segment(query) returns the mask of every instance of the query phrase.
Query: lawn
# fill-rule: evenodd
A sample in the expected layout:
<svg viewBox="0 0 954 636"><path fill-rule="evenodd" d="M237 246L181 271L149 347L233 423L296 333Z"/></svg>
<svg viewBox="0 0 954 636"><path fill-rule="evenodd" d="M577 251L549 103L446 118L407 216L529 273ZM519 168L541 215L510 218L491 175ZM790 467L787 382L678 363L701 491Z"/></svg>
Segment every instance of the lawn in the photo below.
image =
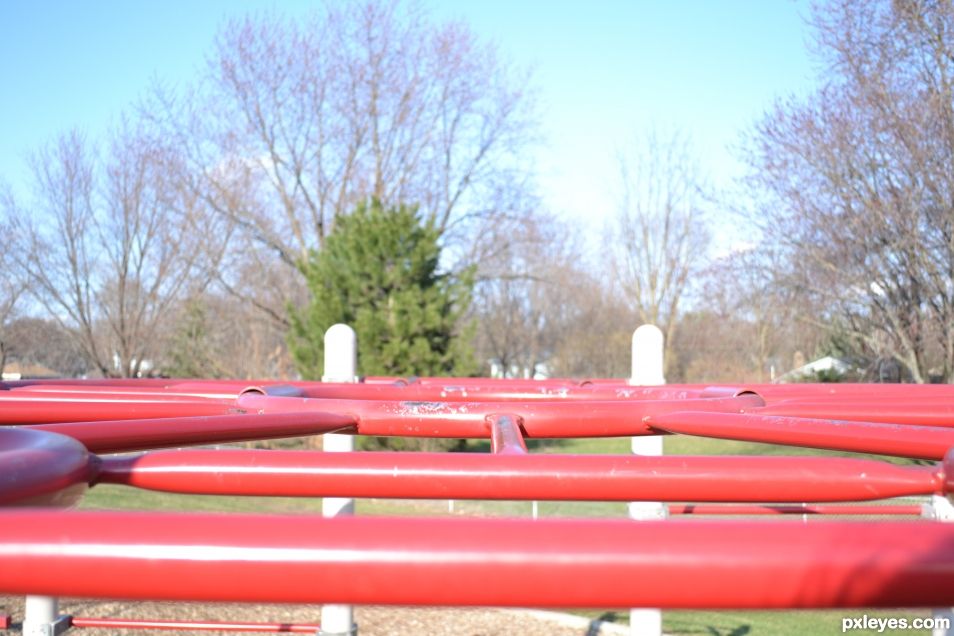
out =
<svg viewBox="0 0 954 636"><path fill-rule="evenodd" d="M666 611L663 616L665 632L669 634L723 636L762 635L840 634L842 617L876 616L913 618L927 616L930 612L856 610L838 611ZM320 500L312 499L180 495L136 490L120 486L104 485L93 488L84 499L81 509L188 510L234 512L294 513L320 513ZM430 515L531 516L531 502L505 501L454 501L452 513L448 501L361 499L356 502L357 515ZM761 444L672 436L665 440L665 453L712 455L737 454L858 456L850 453L833 453ZM629 453L629 438L610 439L532 440L527 444L532 452L555 453ZM590 517L623 517L626 513L626 504L601 502L538 502L539 516ZM587 616L620 622L628 621L628 610L618 610L585 612ZM489 451L487 442L473 442L469 449L479 452ZM905 630L903 634L928 634L930 630ZM886 630L886 634L903 633Z"/></svg>

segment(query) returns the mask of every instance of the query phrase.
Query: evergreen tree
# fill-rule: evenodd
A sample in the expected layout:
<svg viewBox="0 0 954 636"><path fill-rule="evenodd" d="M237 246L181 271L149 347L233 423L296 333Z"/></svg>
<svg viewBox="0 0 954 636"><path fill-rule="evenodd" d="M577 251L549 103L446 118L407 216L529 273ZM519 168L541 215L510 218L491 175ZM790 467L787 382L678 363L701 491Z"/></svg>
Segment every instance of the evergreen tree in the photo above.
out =
<svg viewBox="0 0 954 636"><path fill-rule="evenodd" d="M376 200L359 206L353 214L339 218L320 251L312 252L308 262L300 264L312 296L310 302L300 310L290 309L291 324L289 347L299 372L306 379L319 379L323 371L323 333L336 322L351 325L358 335L358 372L363 375L395 375L406 376L467 375L476 371L476 364L469 343L470 327L461 328L461 319L468 306L473 286L473 271L468 271L460 276L439 273L439 231L432 222L421 221L415 208L404 206L385 209Z"/></svg>

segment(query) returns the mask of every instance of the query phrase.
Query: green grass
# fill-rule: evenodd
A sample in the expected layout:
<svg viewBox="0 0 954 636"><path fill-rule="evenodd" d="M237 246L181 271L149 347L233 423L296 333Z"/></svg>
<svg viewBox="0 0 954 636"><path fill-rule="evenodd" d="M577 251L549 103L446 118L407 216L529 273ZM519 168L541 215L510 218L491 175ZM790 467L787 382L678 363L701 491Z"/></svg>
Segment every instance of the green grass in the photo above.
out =
<svg viewBox="0 0 954 636"><path fill-rule="evenodd" d="M107 509L124 510L188 511L241 513L246 512L277 513L310 513L321 512L321 503L319 499L277 497L273 498L194 495L184 495L150 491L114 485L99 485L89 491L81 502L80 509L95 510Z"/></svg>
<svg viewBox="0 0 954 636"><path fill-rule="evenodd" d="M315 514L321 511L321 499L274 497L224 497L197 495L184 495L140 490L114 485L100 485L91 490L83 499L79 508L89 510L114 509L119 510L197 511L210 512L296 514ZM451 514L447 500L415 500L357 499L356 514L369 515L439 516ZM579 502L558 502L539 502L538 513L542 516L586 517L623 517L626 513L625 503ZM453 504L453 514L459 516L504 516L527 517L531 515L532 503L524 501L458 501Z"/></svg>
<svg viewBox="0 0 954 636"><path fill-rule="evenodd" d="M765 635L840 634L842 617L878 616L886 618L928 616L929 612L907 611L838 610L834 611L667 611L662 615L666 634L720 636ZM91 489L81 504L82 509L175 510L270 513L277 514L297 513L312 514L320 513L320 500L303 498L224 497L174 494L138 490L121 486L102 485ZM677 436L669 436L664 441L666 454L719 455L816 455L860 457L856 454L819 451L762 444ZM450 514L447 501L360 499L356 501L356 514L367 515L441 516ZM629 453L630 438L530 440L527 445L533 453ZM538 502L540 516L585 517L626 517L626 504L616 502ZM532 503L516 501L455 501L453 514L460 516L530 516ZM628 610L584 612L589 617L624 623L628 621ZM473 441L468 444L469 451L488 452L489 444L484 441ZM928 630L905 630L903 634L928 634ZM902 463L905 461L874 457ZM885 634L902 633L886 630Z"/></svg>

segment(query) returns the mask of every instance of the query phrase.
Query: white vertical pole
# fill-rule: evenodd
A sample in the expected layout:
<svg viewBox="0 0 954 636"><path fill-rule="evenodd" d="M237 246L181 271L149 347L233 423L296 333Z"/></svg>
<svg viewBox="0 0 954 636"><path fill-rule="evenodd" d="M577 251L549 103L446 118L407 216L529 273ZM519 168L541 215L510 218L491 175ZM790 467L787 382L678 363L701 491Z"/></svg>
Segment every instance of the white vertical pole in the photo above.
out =
<svg viewBox="0 0 954 636"><path fill-rule="evenodd" d="M343 324L335 324L327 330L324 336L324 371L322 382L333 382L352 383L356 381L356 365L357 351L356 334L352 328ZM353 607L349 605L327 604L322 607L320 634L325 636L352 635L358 633L353 618ZM325 497L322 502L322 513L325 518L354 514L354 498ZM330 434L323 435L323 448L325 452L350 452L354 450L354 435Z"/></svg>
<svg viewBox="0 0 954 636"><path fill-rule="evenodd" d="M924 515L935 519L941 522L954 522L954 507L946 496L937 495L933 495L931 503L924 507ZM933 610L933 617L936 619L947 619L946 626L936 626L932 631L932 636L950 636L954 635L954 608L938 608Z"/></svg>
<svg viewBox="0 0 954 636"><path fill-rule="evenodd" d="M644 324L636 329L633 334L630 385L656 386L665 384L664 373L664 337L662 331L654 325ZM662 632L662 618L660 609L639 608L630 610L630 635L635 636L660 636ZM663 519L668 516L668 508L662 502L630 502L628 506L630 518L636 520L654 520ZM658 436L636 436L631 439L631 450L635 455L659 456L663 454L663 437Z"/></svg>
<svg viewBox="0 0 954 636"><path fill-rule="evenodd" d="M36 596L26 596L24 618L22 629L23 636L46 636L51 633L52 626L58 617L58 599L54 597Z"/></svg>

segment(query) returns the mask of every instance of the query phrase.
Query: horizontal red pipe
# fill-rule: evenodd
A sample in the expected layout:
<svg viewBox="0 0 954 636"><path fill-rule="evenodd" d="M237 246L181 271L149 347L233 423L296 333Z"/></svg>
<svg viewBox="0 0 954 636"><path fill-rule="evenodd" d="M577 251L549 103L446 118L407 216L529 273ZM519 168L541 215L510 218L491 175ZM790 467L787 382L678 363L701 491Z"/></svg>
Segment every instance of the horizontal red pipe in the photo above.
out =
<svg viewBox="0 0 954 636"><path fill-rule="evenodd" d="M840 398L869 397L891 399L915 396L926 396L954 398L954 385L938 384L932 385L904 384L844 383L793 383L787 384L765 383L746 384L671 384L658 388L724 393L730 390L736 394L743 392L757 393L772 402L781 400L825 397ZM464 386L509 387L519 388L560 387L574 388L579 387L630 387L627 380L616 378L593 378L584 380L560 378L544 380L481 378L454 378L454 384ZM434 386L447 383L449 378L430 377L416 379L411 384ZM366 382L385 380L392 384L397 378L366 378Z"/></svg>
<svg viewBox="0 0 954 636"><path fill-rule="evenodd" d="M117 408L114 402L122 402L132 409L157 409L156 402L179 405L165 408L199 408L195 405L186 407L185 402L196 399L208 410L210 402L227 405L252 384L267 392L326 399L353 400L486 403L491 402L654 400L692 400L699 397L726 397L749 391L755 391L769 402L761 414L793 415L848 420L887 421L925 425L948 425L954 410L950 405L954 392L951 387L934 385L763 385L741 386L671 385L663 387L632 387L619 380L597 380L580 387L580 382L430 378L410 384L326 384L311 382L278 383L274 382L175 380L113 381L35 381L6 384L12 389L4 397L8 418L18 417L12 407L30 398L51 402L75 400L78 408L91 415L85 419L100 419L97 409ZM61 407L52 404L54 413ZM57 417L76 418L71 414Z"/></svg>
<svg viewBox="0 0 954 636"><path fill-rule="evenodd" d="M871 460L809 457L780 457L584 455L445 453L328 453L297 451L196 450L149 453L134 457L103 458L98 479L103 483L120 483L141 488L193 494L519 500L687 501L762 502L854 501L937 493L948 487L935 467L905 467Z"/></svg>
<svg viewBox="0 0 954 636"><path fill-rule="evenodd" d="M179 402L193 400L212 401L229 404L240 394L251 389L263 392L270 387L263 385L252 385L248 382L234 382L236 383L207 385L202 383L162 386L143 386L131 385L112 387L102 387L78 385L32 385L13 389L7 394L11 397L40 399L79 400L89 399L121 401L134 401L138 399Z"/></svg>
<svg viewBox="0 0 954 636"><path fill-rule="evenodd" d="M455 384L471 387L518 387L522 389L532 389L540 387L564 387L568 388L602 386L633 387L626 378L589 378L585 379L571 378L530 379L514 378L464 377L452 379ZM432 386L446 384L450 378L435 376L410 379L394 378L385 378L374 376L365 377L365 382L373 382L377 383L381 380L389 380L393 383L413 385ZM714 386L709 384L680 384L676 383L658 387L635 385L641 388L659 388L705 390Z"/></svg>
<svg viewBox="0 0 954 636"><path fill-rule="evenodd" d="M79 422L37 425L20 429L58 433L74 438L94 453L110 453L204 444L301 436L327 433L353 427L356 421L350 416L318 412L290 413L231 415L130 420L122 421Z"/></svg>
<svg viewBox="0 0 954 636"><path fill-rule="evenodd" d="M467 386L506 387L534 388L543 386L560 387L573 387L582 386L584 382L577 379L555 378L540 380L517 378L502 378L475 377L471 378L453 378L456 384ZM409 385L415 385L432 386L446 383L449 378L437 376L412 378L383 378L376 376L369 376L365 381L377 382L383 379L388 379ZM626 380L616 379L613 383L626 384Z"/></svg>
<svg viewBox="0 0 954 636"><path fill-rule="evenodd" d="M742 385L673 384L662 387L638 387L639 389L678 390L701 392L755 392L773 402L792 399L847 398L864 397L890 399L917 397L954 398L954 385L829 383L765 384L755 383ZM581 388L632 388L626 380L615 378L526 380L520 379L431 377L409 380L392 377L369 377L357 386L379 385L437 387L448 384L475 389L490 389L519 391L535 391L541 388L574 390ZM34 388L59 386L82 387L105 391L118 388L184 389L207 391L212 387L228 387L231 392L250 385L267 386L289 384L299 387L322 386L317 382L293 382L287 383L271 380L146 379L115 379L83 380L55 379L10 381L0 383L0 389Z"/></svg>
<svg viewBox="0 0 954 636"><path fill-rule="evenodd" d="M761 384L741 385L740 389L750 390L761 395L770 403L781 400L794 399L815 399L821 396L836 398L852 398L867 397L877 399L902 399L914 397L939 397L954 398L954 385L940 384L874 384L852 383L795 383L793 384Z"/></svg>
<svg viewBox="0 0 954 636"><path fill-rule="evenodd" d="M949 448L954 447L954 430L936 427L812 419L795 417L718 413L684 412L648 417L646 423L660 431L722 439L780 444L792 446L871 453L910 458L941 460Z"/></svg>
<svg viewBox="0 0 954 636"><path fill-rule="evenodd" d="M954 526L930 522L894 523L766 524L762 522L699 522L687 524L617 520L426 519L366 517L323 519L315 517L97 512L47 512L30 510L0 513L0 593L139 599L254 602L333 603L456 606L723 608L936 607L954 605Z"/></svg>
<svg viewBox="0 0 954 636"><path fill-rule="evenodd" d="M528 402L438 402L342 400L278 397L248 393L238 399L238 405L245 410L263 413L312 410L329 411L351 415L358 421L357 432L362 435L465 438L488 438L486 416L496 413L511 413L521 417L523 432L527 437L540 438L633 436L655 433L641 421L647 416L683 410L687 408L704 412L733 412L764 404L757 395L693 400L689 407L686 400L563 402L542 401Z"/></svg>
<svg viewBox="0 0 954 636"><path fill-rule="evenodd" d="M751 414L789 416L850 421L860 421L954 428L954 397L934 398L928 397L918 400L909 395L903 398L893 399L850 399L842 398L838 400L822 401L791 400L752 410Z"/></svg>
<svg viewBox="0 0 954 636"><path fill-rule="evenodd" d="M546 385L536 386L515 386L511 385L489 386L460 384L457 379L446 379L443 383L430 385L414 384L405 386L365 384L313 384L306 386L294 386L304 397L334 399L465 402L489 402L554 400L565 401L652 400L677 400L697 398L701 396L702 391L668 387L598 386L574 387Z"/></svg>
<svg viewBox="0 0 954 636"><path fill-rule="evenodd" d="M795 505L738 505L674 504L668 506L669 514L674 515L829 515L897 516L906 515L922 516L923 508L919 505L843 505L819 504L799 506Z"/></svg>
<svg viewBox="0 0 954 636"><path fill-rule="evenodd" d="M36 392L32 393L11 390L0 392L0 425L14 425L154 418L165 418L210 415L224 415L238 412L233 401L227 401L161 395L133 396L118 394L106 394L93 392L84 397L71 392L59 393Z"/></svg>
<svg viewBox="0 0 954 636"><path fill-rule="evenodd" d="M88 396L70 392L34 392L10 390L0 393L0 424L36 424L149 419L247 413L321 412L346 414L358 418L360 434L435 437L463 437L486 438L485 415L503 412L517 414L522 418L526 435L534 437L617 436L642 435L653 433L641 421L645 416L689 408L700 411L737 411L764 404L756 395L704 399L580 401L551 400L488 402L353 400L269 396L247 391L237 399L202 399L190 396L90 392Z"/></svg>
<svg viewBox="0 0 954 636"><path fill-rule="evenodd" d="M476 378L429 378L410 383L388 379L369 378L360 383L328 383L296 381L285 383L269 380L221 380L111 381L48 380L7 383L18 392L145 393L160 393L170 395L190 395L196 397L234 397L251 387L258 387L269 393L294 389L299 396L320 398L351 399L442 401L503 401L560 400L665 399L689 399L697 397L731 397L742 390L726 386L691 385L633 386L622 380L601 380L597 383L566 380L527 380Z"/></svg>
<svg viewBox="0 0 954 636"><path fill-rule="evenodd" d="M56 378L52 379L30 379L12 380L0 382L0 390L48 386L86 386L105 389L122 386L149 386L162 387L169 383L169 379L153 378L117 378L85 379Z"/></svg>
<svg viewBox="0 0 954 636"><path fill-rule="evenodd" d="M536 387L461 385L454 379L447 379L444 383L433 385L414 384L410 385L299 382L287 383L263 382L255 384L247 382L185 382L161 386L149 385L91 386L72 384L35 384L13 389L11 395L24 396L55 396L60 399L77 398L118 399L153 398L164 400L188 398L230 400L251 389L271 395L332 399L402 401L485 402L554 400L563 401L688 399L703 397L703 391L668 387L595 386L577 387L540 385ZM732 397L721 394L713 397Z"/></svg>
<svg viewBox="0 0 954 636"><path fill-rule="evenodd" d="M91 478L90 457L85 447L70 437L49 433L13 428L0 428L0 506L69 506L77 502L83 495Z"/></svg>
<svg viewBox="0 0 954 636"><path fill-rule="evenodd" d="M320 629L320 624L265 623L261 622L228 622L206 621L173 621L113 618L71 617L70 625L74 628L134 629L151 629L193 631L257 632L280 633L299 633L316 634Z"/></svg>
<svg viewBox="0 0 954 636"><path fill-rule="evenodd" d="M739 391L731 387L710 387L699 385L631 386L621 381L581 386L577 383L510 380L488 384L481 378L476 384L469 378L442 378L426 383L345 383L299 382L282 383L273 381L204 380L168 381L164 384L137 384L130 381L120 384L104 384L100 381L54 381L32 382L12 388L16 394L53 393L64 395L71 393L81 397L132 396L186 397L224 399L234 398L251 388L258 388L267 394L331 399L410 401L485 402L552 400L566 401L585 400L677 400L704 397L732 397Z"/></svg>

